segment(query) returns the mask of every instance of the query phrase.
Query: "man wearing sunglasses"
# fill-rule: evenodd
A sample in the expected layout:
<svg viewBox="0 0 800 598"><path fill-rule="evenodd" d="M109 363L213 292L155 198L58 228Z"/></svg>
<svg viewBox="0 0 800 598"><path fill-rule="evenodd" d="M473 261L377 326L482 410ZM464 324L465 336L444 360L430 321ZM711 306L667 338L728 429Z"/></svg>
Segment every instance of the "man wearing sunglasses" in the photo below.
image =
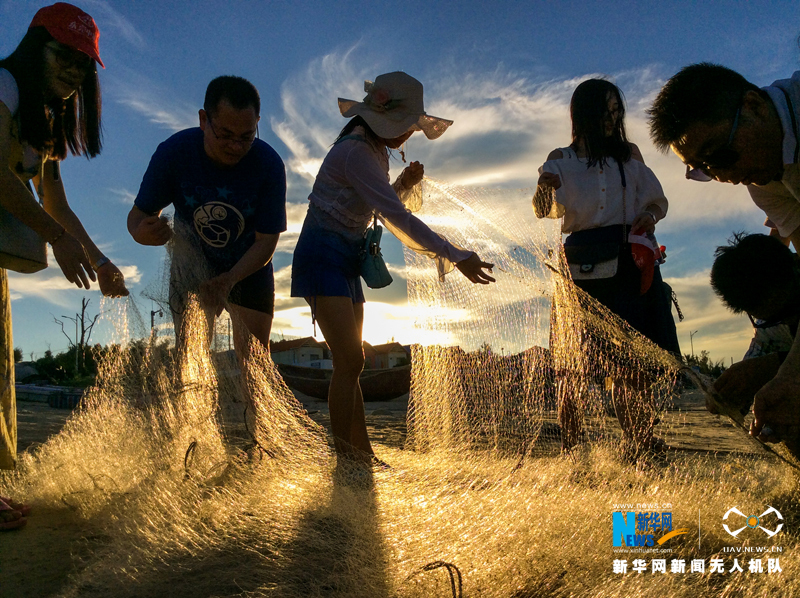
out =
<svg viewBox="0 0 800 598"><path fill-rule="evenodd" d="M659 93L649 111L651 136L656 146L664 152L671 148L685 164L687 179L699 181L715 180L746 185L755 204L763 210L781 237L790 239L796 248L800 247L800 104L800 70L789 79L775 81L771 86L760 89L737 73L720 65L701 63L687 66L669 80ZM751 433L759 436L767 423L772 428L781 424L800 425L800 341L796 335L791 349L775 374L755 393L754 410L756 418Z"/></svg>
<svg viewBox="0 0 800 598"><path fill-rule="evenodd" d="M189 293L197 293L211 333L214 319L226 308L232 316L234 343L240 357L247 357L249 332L267 348L274 311L274 281L271 261L281 232L286 230L285 196L286 182L283 162L273 149L257 137L260 103L258 92L251 83L239 77L225 76L214 79L208 86L203 109L199 111L199 127L178 132L160 145L151 160L128 218L128 231L142 245L165 245L173 236L173 229L161 211L171 204L175 207L174 238L172 246L169 302L177 336L181 340L183 318Z"/></svg>

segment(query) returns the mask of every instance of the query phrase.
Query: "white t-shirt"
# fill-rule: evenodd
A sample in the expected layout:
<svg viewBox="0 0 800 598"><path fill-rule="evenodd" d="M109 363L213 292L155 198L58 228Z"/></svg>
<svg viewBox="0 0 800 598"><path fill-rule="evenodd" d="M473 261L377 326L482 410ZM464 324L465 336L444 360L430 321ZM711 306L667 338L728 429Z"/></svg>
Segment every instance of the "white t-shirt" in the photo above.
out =
<svg viewBox="0 0 800 598"><path fill-rule="evenodd" d="M625 206L623 211L623 188L618 163L611 158L605 165L597 164L587 169L587 160L578 158L572 148L561 148L562 158L545 162L538 173L548 172L560 175L562 185L556 192L556 201L566 207L561 232L568 233L612 225L629 224L649 205L656 204L663 212L662 216L667 214L668 203L660 183L651 169L638 160L632 159L623 165L626 177Z"/></svg>
<svg viewBox="0 0 800 598"><path fill-rule="evenodd" d="M748 190L755 204L763 210L782 236L789 237L800 225L800 165L798 161L799 151L796 126L800 121L800 71L796 71L790 79L779 80L763 90L767 92L779 115L783 130L783 141L782 145L784 166L784 172L780 181L774 181L762 186L749 185ZM792 106L790 106L782 90L786 91Z"/></svg>
<svg viewBox="0 0 800 598"><path fill-rule="evenodd" d="M16 143L12 144L11 153L9 157L9 165L13 172L25 182L40 173L43 160L42 155L36 150L26 143L20 143L18 138L19 132L16 120L12 124L11 134ZM5 69L0 69L0 100L9 110L14 117L19 107L19 92L17 84L12 74Z"/></svg>

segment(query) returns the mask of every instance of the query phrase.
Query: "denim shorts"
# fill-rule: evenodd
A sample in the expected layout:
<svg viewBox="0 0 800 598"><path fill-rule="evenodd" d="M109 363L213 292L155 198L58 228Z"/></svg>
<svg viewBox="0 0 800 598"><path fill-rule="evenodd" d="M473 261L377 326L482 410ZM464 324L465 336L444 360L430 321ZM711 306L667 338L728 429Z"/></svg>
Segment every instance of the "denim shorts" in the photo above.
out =
<svg viewBox="0 0 800 598"><path fill-rule="evenodd" d="M359 239L352 239L324 225L315 214L319 211L312 206L307 213L293 256L291 290L291 297L313 297L317 296L348 297L355 303L365 303L360 276L360 259L359 255L363 242Z"/></svg>

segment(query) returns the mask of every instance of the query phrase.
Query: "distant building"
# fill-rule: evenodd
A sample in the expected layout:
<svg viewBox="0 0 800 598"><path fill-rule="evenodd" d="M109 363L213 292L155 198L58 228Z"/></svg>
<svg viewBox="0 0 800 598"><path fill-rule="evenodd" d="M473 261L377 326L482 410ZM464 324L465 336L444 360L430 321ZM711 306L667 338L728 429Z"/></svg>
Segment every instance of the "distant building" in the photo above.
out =
<svg viewBox="0 0 800 598"><path fill-rule="evenodd" d="M276 342L270 342L270 350L273 361L277 364L295 365L325 369L332 369L331 354L326 342L317 342L312 336L306 338L287 340ZM410 346L404 346L396 342L373 346L364 340L362 344L365 358L365 368L372 369L392 368L410 362Z"/></svg>
<svg viewBox="0 0 800 598"><path fill-rule="evenodd" d="M25 362L24 361L15 363L15 382L19 384L46 383L46 376L43 376L37 369L35 362L31 361Z"/></svg>
<svg viewBox="0 0 800 598"><path fill-rule="evenodd" d="M391 368L401 365L406 364L410 362L410 350L399 343L395 342L372 346L365 342L364 344L365 360L372 369Z"/></svg>
<svg viewBox="0 0 800 598"><path fill-rule="evenodd" d="M324 344L317 341L312 337L306 337L306 338L287 340L276 342L270 342L270 351L273 361L278 364L310 366L310 362L320 362L325 360L327 348Z"/></svg>

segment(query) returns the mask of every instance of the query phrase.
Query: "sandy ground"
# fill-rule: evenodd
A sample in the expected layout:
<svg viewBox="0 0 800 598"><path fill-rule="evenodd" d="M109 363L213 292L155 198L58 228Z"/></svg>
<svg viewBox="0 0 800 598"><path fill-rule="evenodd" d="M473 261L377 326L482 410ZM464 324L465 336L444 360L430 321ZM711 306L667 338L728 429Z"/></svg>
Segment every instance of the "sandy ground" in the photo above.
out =
<svg viewBox="0 0 800 598"><path fill-rule="evenodd" d="M27 527L19 531L0 533L0 598L40 598L57 595L71 575L77 573L84 557L90 554L93 546L102 542L102 538L93 538L82 533L80 521L65 514L65 510L51 511L39 507L29 519ZM671 411L662 418L661 431L677 454L687 452L716 452L723 456L732 452L758 452L758 447L751 446L743 434L726 421L705 411L702 394L697 391L684 392L677 402L678 411ZM71 411L54 409L43 403L18 402L19 451L30 450L60 430ZM366 410L370 435L376 444L402 448L406 437L406 415L409 398L405 395L393 401L378 403L367 403ZM303 395L297 396L315 421L329 428L328 404ZM554 437L548 446L553 451L558 452L558 442Z"/></svg>

